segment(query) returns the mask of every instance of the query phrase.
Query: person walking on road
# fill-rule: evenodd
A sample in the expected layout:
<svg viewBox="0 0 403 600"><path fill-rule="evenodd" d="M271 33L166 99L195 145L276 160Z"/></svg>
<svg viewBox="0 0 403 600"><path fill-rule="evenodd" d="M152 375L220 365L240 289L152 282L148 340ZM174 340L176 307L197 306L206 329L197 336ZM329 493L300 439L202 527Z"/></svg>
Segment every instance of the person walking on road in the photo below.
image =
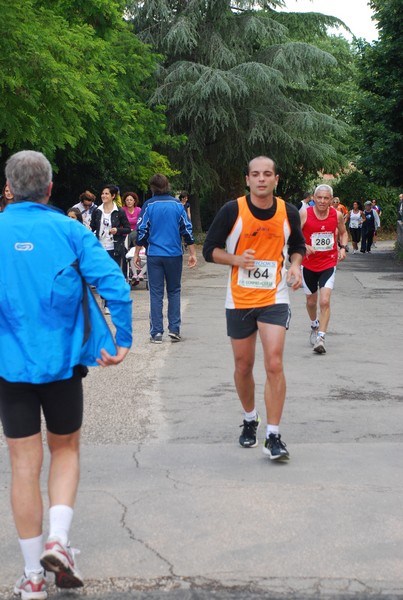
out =
<svg viewBox="0 0 403 600"><path fill-rule="evenodd" d="M179 195L179 199L185 210L187 216L190 222L192 221L191 216L191 212L189 200L189 193L186 191L182 191ZM186 242L183 242L183 246L185 253L187 250L187 246Z"/></svg>
<svg viewBox="0 0 403 600"><path fill-rule="evenodd" d="M326 353L325 338L330 317L330 306L331 292L334 286L337 261L345 259L348 236L343 215L332 206L333 189L328 185L324 184L316 188L314 194L314 205L301 213L301 223L306 245L306 255L302 263L303 286L306 296L306 306L311 323L310 342L315 353L322 354ZM317 317L318 303L319 296L319 320Z"/></svg>
<svg viewBox="0 0 403 600"><path fill-rule="evenodd" d="M298 209L273 195L279 179L275 163L270 157L260 156L250 161L246 181L251 193L226 203L217 214L208 232L202 252L206 261L230 266L226 300L227 333L231 340L235 366L234 378L236 389L244 411L244 419L239 443L244 449L258 446L257 433L260 421L255 402L255 384L253 372L257 337L258 332L263 347L266 378L264 395L267 419L266 434L263 451L272 460L289 459L289 453L279 431L279 427L285 400L286 384L283 366L285 335L290 319L289 293L287 283L295 290L301 286L301 263L305 250ZM287 244L291 265L287 274L286 265L286 256Z"/></svg>
<svg viewBox="0 0 403 600"><path fill-rule="evenodd" d="M345 205L341 203L339 197L333 197L332 202L333 207L342 214L345 223L347 223L349 215L349 213Z"/></svg>
<svg viewBox="0 0 403 600"><path fill-rule="evenodd" d="M125 278L127 275L127 265L125 257L126 252L125 247L125 239L131 230L125 211L117 206L116 202L119 192L119 188L114 185L110 184L103 187L101 194L102 205L93 212L90 227L110 257L114 259L120 267ZM109 315L110 311L107 300L103 298L103 304L104 314Z"/></svg>
<svg viewBox="0 0 403 600"><path fill-rule="evenodd" d="M382 209L380 205L378 204L376 199L372 199L371 202L372 209L377 212L378 218L378 224L376 228L375 229L373 240L373 247L376 247L377 231L380 227L380 223L382 215Z"/></svg>
<svg viewBox="0 0 403 600"><path fill-rule="evenodd" d="M136 233L136 229L137 221L141 211L139 204L139 199L137 193L130 191L128 191L123 194L122 199L122 208L126 215L131 229L131 231L128 237L128 241L127 248L129 249L135 245Z"/></svg>
<svg viewBox="0 0 403 600"><path fill-rule="evenodd" d="M162 174L155 174L150 180L149 184L153 196L145 202L137 222L137 233L134 263L141 270L140 250L144 245L147 249L147 272L150 294L150 341L157 344L162 343L164 330L163 323L163 309L164 289L166 284L168 303L168 334L172 342L178 342L182 339L180 334L181 318L180 302L181 290L181 281L183 261L182 236L189 249L188 265L191 269L196 266L197 260L191 223L188 218L181 202L170 194L170 187L168 179Z"/></svg>
<svg viewBox="0 0 403 600"><path fill-rule="evenodd" d="M75 588L84 585L68 540L79 479L79 448L83 409L82 379L88 371L86 365L108 366L120 363L126 356L132 343L130 291L117 264L109 258L91 231L78 222L47 205L52 189L52 171L50 163L41 152L23 151L9 157L6 166L6 178L15 198L0 219L0 291L0 416L9 452L12 476L11 487L11 505L25 566L23 574L15 584L14 592L24 600L45 600L47 596L47 572L54 572L56 585L60 588ZM50 536L43 547L43 506L40 483L43 454L41 430L41 410L46 423L50 462L48 480ZM94 299L87 290L86 281L94 285L110 303L112 319L116 327L116 344Z"/></svg>
<svg viewBox="0 0 403 600"><path fill-rule="evenodd" d="M353 254L356 254L358 250L358 245L360 242L361 237L362 217L363 212L360 208L359 202L353 202L353 207L349 214L349 229L352 240Z"/></svg>
<svg viewBox="0 0 403 600"><path fill-rule="evenodd" d="M364 203L364 210L362 216L362 232L360 253L371 253L371 249L373 242L374 237L376 230L380 225L380 221L379 216L376 210L372 208L372 204L369 200Z"/></svg>
<svg viewBox="0 0 403 600"><path fill-rule="evenodd" d="M189 221L191 221L191 212L189 200L189 193L186 191L182 191L179 195L179 199L182 204L183 205Z"/></svg>

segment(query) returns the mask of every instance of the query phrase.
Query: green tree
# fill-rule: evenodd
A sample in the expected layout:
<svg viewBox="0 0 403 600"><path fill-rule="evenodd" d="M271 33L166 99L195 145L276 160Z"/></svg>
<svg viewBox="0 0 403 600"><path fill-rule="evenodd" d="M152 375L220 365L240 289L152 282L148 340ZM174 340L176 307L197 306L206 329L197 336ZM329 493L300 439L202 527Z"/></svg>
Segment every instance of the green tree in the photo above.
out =
<svg viewBox="0 0 403 600"><path fill-rule="evenodd" d="M309 105L320 113L326 113L347 124L346 135L334 139L333 143L338 155L344 157L339 166L347 167L349 163L355 163L357 149L352 129L353 117L353 109L358 95L357 76L357 63L358 55L355 42L351 43L341 35L329 34L327 29L331 26L349 30L342 21L316 13L291 13L277 12L274 17L282 24L287 27L289 38L295 41L308 41L317 48L331 55L336 59L334 64L324 64L313 72L311 77L307 77L307 84L294 89L295 97L301 102ZM306 169L303 165L291 172L282 186L286 196L299 201L301 197L301 190L308 191L313 189L322 180L319 172Z"/></svg>
<svg viewBox="0 0 403 600"><path fill-rule="evenodd" d="M162 108L148 106L147 101L153 89L153 76L156 66L156 58L150 50L132 34L130 26L123 18L124 3L120 0L59 0L45 2L37 0L0 0L1 23L0 28L0 147L3 161L11 153L22 148L34 148L42 151L52 160L58 175L56 179L55 194L71 203L82 185L95 185L106 180L117 182L124 180L135 181L140 188L147 188L147 172L162 163L169 170L166 158L156 151L156 144L169 141L165 128L165 116Z"/></svg>
<svg viewBox="0 0 403 600"><path fill-rule="evenodd" d="M182 172L182 185L203 195L213 195L214 210L226 199L244 191L244 180L240 174L250 158L259 154L268 154L279 162L284 179L296 172L315 172L320 169L335 170L344 162L337 150L337 144L343 133L343 125L328 112L316 110L310 102L302 99L302 90L307 90L314 74L337 63L331 54L304 42L290 39L286 27L277 20L274 8L283 4L281 0L256 2L220 0L149 0L129 2L128 10L133 19L135 33L165 57L159 76L159 85L152 99L152 103L166 105L170 133L187 135L186 145L170 155L174 164L179 165ZM258 5L266 10L256 11Z"/></svg>
<svg viewBox="0 0 403 600"><path fill-rule="evenodd" d="M403 0L371 0L370 4L378 21L379 41L372 44L361 43L361 59L359 63L359 79L360 95L358 99L355 113L356 133L360 155L358 166L373 180L386 185L403 185L402 159L403 153L403 40L402 36L403 18Z"/></svg>
<svg viewBox="0 0 403 600"><path fill-rule="evenodd" d="M279 12L275 14L276 20L287 27L288 37L294 41L305 42L309 40L310 44L331 55L335 58L334 64L325 63L317 68L311 77L307 76L307 85L299 88L299 100L312 106L319 112L330 113L338 119L351 121L351 112L350 108L356 97L357 91L357 52L354 44L350 44L346 38L341 35L329 34L328 28L335 25L348 30L344 24L337 19L316 13L287 13Z"/></svg>

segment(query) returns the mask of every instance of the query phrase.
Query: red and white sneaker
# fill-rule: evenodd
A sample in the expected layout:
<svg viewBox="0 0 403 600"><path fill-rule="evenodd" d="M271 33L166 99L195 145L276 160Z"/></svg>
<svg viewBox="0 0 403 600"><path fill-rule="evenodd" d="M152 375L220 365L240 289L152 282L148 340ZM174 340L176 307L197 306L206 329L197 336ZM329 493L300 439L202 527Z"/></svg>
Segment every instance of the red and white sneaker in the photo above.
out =
<svg viewBox="0 0 403 600"><path fill-rule="evenodd" d="M45 544L45 548L40 560L42 566L46 571L55 573L55 583L58 588L66 588L66 589L82 587L83 581L75 563L74 555L79 553L79 551L70 547L70 545L64 545L58 537L50 537Z"/></svg>
<svg viewBox="0 0 403 600"><path fill-rule="evenodd" d="M22 600L46 600L48 596L47 591L47 582L44 571L37 573L32 572L27 575L24 573L20 579L16 583L14 589L14 594L19 595Z"/></svg>

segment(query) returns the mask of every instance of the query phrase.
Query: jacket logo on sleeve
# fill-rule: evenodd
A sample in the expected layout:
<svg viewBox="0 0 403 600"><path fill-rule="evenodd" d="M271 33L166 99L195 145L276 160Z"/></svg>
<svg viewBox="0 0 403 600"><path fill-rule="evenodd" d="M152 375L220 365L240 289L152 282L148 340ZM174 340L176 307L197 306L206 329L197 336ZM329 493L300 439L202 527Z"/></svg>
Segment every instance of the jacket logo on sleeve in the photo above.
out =
<svg viewBox="0 0 403 600"><path fill-rule="evenodd" d="M31 251L34 249L34 245L30 242L16 242L14 246L15 250L20 251Z"/></svg>

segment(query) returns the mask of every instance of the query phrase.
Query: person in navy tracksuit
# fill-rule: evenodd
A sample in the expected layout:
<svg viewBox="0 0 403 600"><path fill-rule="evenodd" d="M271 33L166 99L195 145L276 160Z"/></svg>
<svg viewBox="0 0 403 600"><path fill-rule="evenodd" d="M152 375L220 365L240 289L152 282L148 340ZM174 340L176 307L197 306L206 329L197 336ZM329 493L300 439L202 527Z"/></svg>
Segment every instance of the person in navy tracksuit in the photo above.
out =
<svg viewBox="0 0 403 600"><path fill-rule="evenodd" d="M372 208L372 204L369 200L364 203L364 210L362 214L362 231L361 244L360 253L366 253L364 252L370 253L373 240L376 230L380 224L379 216L377 212Z"/></svg>
<svg viewBox="0 0 403 600"><path fill-rule="evenodd" d="M180 328L181 323L180 302L182 267L183 261L182 236L189 249L188 266L192 268L197 262L191 223L181 202L170 194L170 187L168 179L163 174L156 174L150 180L149 184L153 196L144 203L137 222L137 234L134 261L140 269L141 265L139 254L141 247L145 246L147 250L147 271L150 293L150 342L155 343L161 343L164 331L163 322L163 307L164 289L166 284L168 303L168 334L173 342L181 341Z"/></svg>

